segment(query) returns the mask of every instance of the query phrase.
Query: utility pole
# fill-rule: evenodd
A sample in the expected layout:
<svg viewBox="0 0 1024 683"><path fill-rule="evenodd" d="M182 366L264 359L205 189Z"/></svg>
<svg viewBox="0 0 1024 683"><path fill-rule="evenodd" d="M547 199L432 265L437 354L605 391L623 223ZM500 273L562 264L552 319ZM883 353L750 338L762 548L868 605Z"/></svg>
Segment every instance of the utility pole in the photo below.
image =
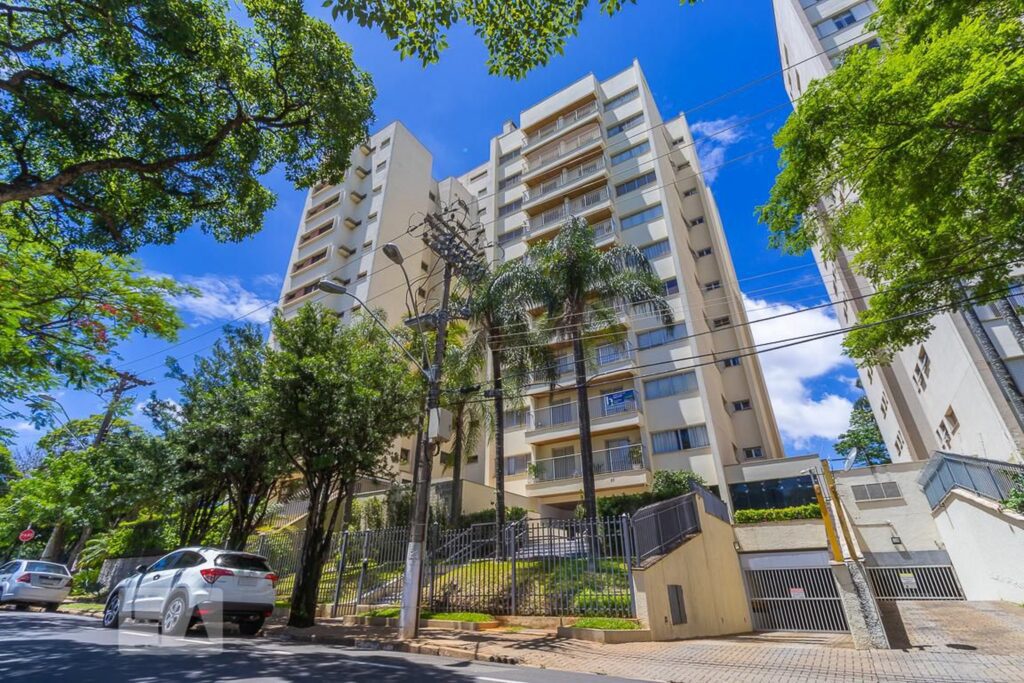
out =
<svg viewBox="0 0 1024 683"><path fill-rule="evenodd" d="M447 326L450 318L466 317L460 313L454 314L449 310L452 278L457 275L471 282L479 281L487 270L483 260L481 243L482 229L472 235L465 225L465 218L469 208L461 200L440 212L429 213L421 224L409 229L415 236L421 229L423 242L444 262L442 298L439 310L406 322L411 326L430 327L436 330L434 358L428 374L429 378L426 406L429 421L417 453L418 459L414 466L414 499L409 541L407 551L399 626L400 637L407 640L416 637L418 628L420 595L425 544L429 519L430 492L433 456L436 444L446 439L442 429L440 404L442 368L447 338Z"/></svg>

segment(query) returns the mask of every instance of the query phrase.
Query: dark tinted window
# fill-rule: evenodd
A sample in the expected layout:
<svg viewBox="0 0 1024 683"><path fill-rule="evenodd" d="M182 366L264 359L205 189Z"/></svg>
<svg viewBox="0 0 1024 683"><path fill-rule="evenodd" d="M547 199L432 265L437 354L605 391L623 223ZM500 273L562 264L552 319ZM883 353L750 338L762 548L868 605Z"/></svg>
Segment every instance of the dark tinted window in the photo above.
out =
<svg viewBox="0 0 1024 683"><path fill-rule="evenodd" d="M16 561L10 562L0 567L0 574L9 574L15 572L19 568L20 563Z"/></svg>
<svg viewBox="0 0 1024 683"><path fill-rule="evenodd" d="M234 569L262 571L270 572L270 568L264 559L257 556L238 554L225 554L217 557L214 563L218 566Z"/></svg>
<svg viewBox="0 0 1024 683"><path fill-rule="evenodd" d="M816 502L811 476L798 476L787 478L732 484L729 487L735 509L775 509L796 506Z"/></svg>
<svg viewBox="0 0 1024 683"><path fill-rule="evenodd" d="M176 562L181 555L181 552L174 552L158 560L148 568L147 573L169 569L174 566Z"/></svg>
<svg viewBox="0 0 1024 683"><path fill-rule="evenodd" d="M203 563L205 561L202 555L196 552L191 551L187 551L182 553L179 559L175 564L175 568L186 568L196 566Z"/></svg>
<svg viewBox="0 0 1024 683"><path fill-rule="evenodd" d="M68 575L67 569L62 565L47 562L35 561L26 562L25 572L44 572Z"/></svg>

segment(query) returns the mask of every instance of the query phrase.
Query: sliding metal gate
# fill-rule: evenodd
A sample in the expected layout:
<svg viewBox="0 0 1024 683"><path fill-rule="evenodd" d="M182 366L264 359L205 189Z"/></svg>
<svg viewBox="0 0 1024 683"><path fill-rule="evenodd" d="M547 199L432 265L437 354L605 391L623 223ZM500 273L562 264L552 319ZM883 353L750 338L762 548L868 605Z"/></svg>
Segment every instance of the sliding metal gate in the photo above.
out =
<svg viewBox="0 0 1024 683"><path fill-rule="evenodd" d="M745 575L750 601L754 629L760 631L774 630L844 632L849 630L834 576L829 568L816 567L810 568L762 569L746 569Z"/></svg>
<svg viewBox="0 0 1024 683"><path fill-rule="evenodd" d="M966 600L952 565L919 565L917 566L883 567L867 567L875 596L879 600Z"/></svg>

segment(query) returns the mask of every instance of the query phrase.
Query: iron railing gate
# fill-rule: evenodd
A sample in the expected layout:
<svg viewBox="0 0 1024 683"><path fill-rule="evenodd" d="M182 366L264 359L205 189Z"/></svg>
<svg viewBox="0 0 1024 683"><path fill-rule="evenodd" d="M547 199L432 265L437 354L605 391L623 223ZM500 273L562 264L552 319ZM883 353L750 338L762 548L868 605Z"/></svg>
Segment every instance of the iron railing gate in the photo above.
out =
<svg viewBox="0 0 1024 683"><path fill-rule="evenodd" d="M786 631L811 631L844 632L849 630L845 614L834 576L829 568L823 567L807 568L765 569L746 569L745 576L750 602L754 630L761 631L781 630Z"/></svg>
<svg viewBox="0 0 1024 683"><path fill-rule="evenodd" d="M881 567L867 567L875 597L880 600L966 600L952 565L922 565L917 566Z"/></svg>

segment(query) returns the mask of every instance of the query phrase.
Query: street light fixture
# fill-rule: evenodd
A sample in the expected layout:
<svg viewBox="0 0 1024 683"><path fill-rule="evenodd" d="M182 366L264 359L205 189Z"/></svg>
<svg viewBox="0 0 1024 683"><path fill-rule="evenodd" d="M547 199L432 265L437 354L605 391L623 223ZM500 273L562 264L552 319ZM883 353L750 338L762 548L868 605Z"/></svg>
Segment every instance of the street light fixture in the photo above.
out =
<svg viewBox="0 0 1024 683"><path fill-rule="evenodd" d="M391 261L397 265L403 265L404 259L398 246L394 242L389 242L383 246L383 252Z"/></svg>

